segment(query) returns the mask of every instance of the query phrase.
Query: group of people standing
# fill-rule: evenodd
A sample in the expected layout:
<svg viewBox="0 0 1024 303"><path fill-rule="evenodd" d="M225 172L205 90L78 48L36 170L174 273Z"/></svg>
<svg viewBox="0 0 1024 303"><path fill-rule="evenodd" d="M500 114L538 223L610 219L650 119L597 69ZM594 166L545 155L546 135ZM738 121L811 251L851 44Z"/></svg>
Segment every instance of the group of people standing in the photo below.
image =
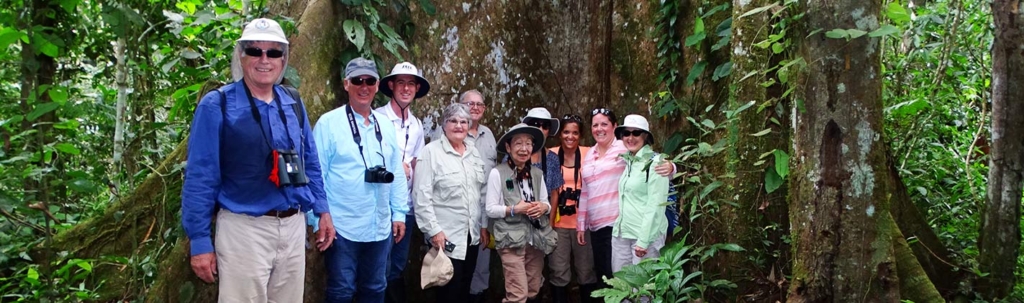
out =
<svg viewBox="0 0 1024 303"><path fill-rule="evenodd" d="M295 91L279 85L288 59L288 42L279 24L266 18L248 22L235 46L232 69L236 81L203 96L192 123L182 196L182 223L191 244L191 266L199 278L207 282L219 281L219 302L301 302L305 275L306 223L315 228L312 246L324 253L328 277L326 293L327 302L406 302L403 271L408 263L411 230L421 230L427 243L450 258L454 272L449 282L436 290L437 302L479 301L488 286L491 248L501 260L506 302L535 301L544 280L542 274L546 261L555 302L568 302L567 288L574 271L584 302L602 285L600 278L641 260L656 257L668 234L665 204L675 166L651 149L654 137L644 116L628 115L620 126L614 112L603 107L590 111L590 126L596 146L579 146L587 122L573 114L554 119L546 108L531 108L521 122L496 139L491 129L480 124L487 106L483 93L469 89L442 112L438 129L428 136L422 122L408 110L413 101L430 93L430 84L414 64L397 63L388 75L380 78L375 62L357 57L346 64L343 83L350 102L321 116L312 126ZM370 105L378 91L390 98L388 104L373 110ZM545 148L548 138L558 138L558 147Z"/></svg>

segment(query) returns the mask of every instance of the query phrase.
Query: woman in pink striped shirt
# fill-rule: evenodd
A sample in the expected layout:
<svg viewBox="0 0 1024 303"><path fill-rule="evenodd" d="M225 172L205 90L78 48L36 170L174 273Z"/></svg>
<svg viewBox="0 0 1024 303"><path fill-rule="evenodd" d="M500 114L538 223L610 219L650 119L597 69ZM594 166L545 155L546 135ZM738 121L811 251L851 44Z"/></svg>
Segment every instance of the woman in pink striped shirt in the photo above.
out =
<svg viewBox="0 0 1024 303"><path fill-rule="evenodd" d="M591 131L596 143L583 157L581 175L583 182L577 214L577 241L582 245L586 244L585 231L590 231L591 248L593 248L594 270L597 275L612 278L611 253L612 226L619 214L619 199L618 184L626 166L625 161L619 156L627 151L622 141L615 139L614 130L617 125L615 114L609 109L601 107L591 111ZM665 161L654 168L657 173L664 176L672 176L675 168L671 162Z"/></svg>

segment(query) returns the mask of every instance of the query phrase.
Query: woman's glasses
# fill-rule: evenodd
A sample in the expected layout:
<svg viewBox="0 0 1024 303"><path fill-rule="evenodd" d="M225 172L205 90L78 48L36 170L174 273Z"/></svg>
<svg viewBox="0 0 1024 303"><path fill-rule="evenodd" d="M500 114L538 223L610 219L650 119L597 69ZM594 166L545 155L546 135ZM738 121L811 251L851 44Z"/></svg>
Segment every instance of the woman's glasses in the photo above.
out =
<svg viewBox="0 0 1024 303"><path fill-rule="evenodd" d="M350 83L357 86L364 85L364 83L367 85L376 85L377 83L377 79L372 77L369 77L365 78L353 78L349 79Z"/></svg>
<svg viewBox="0 0 1024 303"><path fill-rule="evenodd" d="M279 58L283 57L284 53L282 50L276 49L272 49L264 50L260 48L254 47L248 47L244 48L244 52L247 56L258 57L262 57L264 52L268 58Z"/></svg>

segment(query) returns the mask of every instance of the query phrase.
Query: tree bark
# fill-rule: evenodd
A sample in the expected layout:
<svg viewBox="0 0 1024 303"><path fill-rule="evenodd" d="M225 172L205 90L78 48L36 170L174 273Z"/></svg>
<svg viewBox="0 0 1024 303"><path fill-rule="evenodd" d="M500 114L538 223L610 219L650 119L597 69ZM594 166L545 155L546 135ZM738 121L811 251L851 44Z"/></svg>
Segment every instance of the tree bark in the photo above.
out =
<svg viewBox="0 0 1024 303"><path fill-rule="evenodd" d="M125 52L126 42L124 37L120 37L114 44L114 54L117 61L115 68L115 80L117 88L117 99L115 107L115 131L113 141L113 154L111 164L111 176L116 177L121 162L124 149L124 135L125 129L124 114L126 105L127 93L127 69L125 57ZM111 178L111 180L117 180L117 178Z"/></svg>
<svg viewBox="0 0 1024 303"><path fill-rule="evenodd" d="M1016 279L1014 272L1020 252L1021 236L1020 224L1022 189L1022 174L1024 170L1024 97L1024 15L1021 11L1021 0L996 0L991 3L995 25L994 42L992 49L992 112L991 147L986 205L982 213L981 231L978 243L980 270L988 275L979 279L978 289L986 299L1004 298L1010 294L1015 284Z"/></svg>
<svg viewBox="0 0 1024 303"><path fill-rule="evenodd" d="M807 63L805 71L800 74L795 99L800 100L793 110L794 136L792 157L794 164L790 186L790 218L794 249L793 276L789 291L788 302L899 302L900 296L892 237L896 230L891 224L885 224L889 209L889 197L893 187L886 175L884 145L879 144L882 131L882 106L879 38L864 36L848 40L826 38L824 31L855 28L867 32L877 29L881 2L840 1L808 2L804 8L803 33L824 29L812 35L797 34L800 54Z"/></svg>
<svg viewBox="0 0 1024 303"><path fill-rule="evenodd" d="M893 228L892 239L895 251L894 252L897 265L897 272L899 280L899 287L901 298L921 303L941 303L945 301L931 281L929 277L906 241L904 236L899 230L891 215L883 213L885 217L886 222L882 223L888 228Z"/></svg>

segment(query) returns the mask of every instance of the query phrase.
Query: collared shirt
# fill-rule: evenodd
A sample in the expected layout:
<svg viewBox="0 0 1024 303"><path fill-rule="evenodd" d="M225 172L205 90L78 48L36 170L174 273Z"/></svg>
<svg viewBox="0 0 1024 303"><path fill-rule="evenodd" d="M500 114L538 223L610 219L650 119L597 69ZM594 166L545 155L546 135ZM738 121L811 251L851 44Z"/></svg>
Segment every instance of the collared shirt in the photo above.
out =
<svg viewBox="0 0 1024 303"><path fill-rule="evenodd" d="M182 190L182 225L191 242L191 255L214 252L211 236L211 221L217 206L234 213L260 216L272 210L285 210L295 208L320 214L328 211L322 180L317 148L307 120L301 130L298 116L292 106L295 102L282 87L274 85L275 96L280 102L265 102L253 99L253 103L260 114L261 122L257 123L252 114L252 106L243 84L238 81L206 94L197 106L188 143L187 162ZM269 160L272 149L294 149L302 157L308 182L307 186L279 188L268 179L275 163ZM280 118L281 111L285 115L287 127Z"/></svg>
<svg viewBox="0 0 1024 303"><path fill-rule="evenodd" d="M483 163L483 170L485 174L490 172L496 164L497 159L496 140L491 129L483 125L478 125L478 130L475 136L468 132L465 141L473 144L477 150ZM439 126L431 135L431 140L434 141L444 137L443 129ZM486 191L481 196L481 213L483 213L484 202L486 198ZM486 216L481 216L481 226L488 226Z"/></svg>
<svg viewBox="0 0 1024 303"><path fill-rule="evenodd" d="M467 246L479 244L481 224L481 197L485 182L483 165L478 152L472 143L465 142L465 150L461 155L456 151L447 138L431 141L422 151L421 156L417 159L416 182L414 190L416 209L415 216L419 227L426 237L432 237L443 231L450 242L456 244L455 250L447 255L460 260L465 259ZM466 243L468 233L471 243Z"/></svg>
<svg viewBox="0 0 1024 303"><path fill-rule="evenodd" d="M351 241L360 242L374 242L386 239L392 234L392 222L405 222L405 216L409 212L407 183L401 163L402 153L397 144L396 133L393 124L379 121L389 121L386 115L371 111L370 125L365 125L366 119L358 113L353 113L361 139L362 153L354 140L345 105L321 116L313 130L314 136L318 142L320 163L324 170L323 179L333 222L339 235ZM380 165L386 167L388 171L394 174L394 181L390 183L368 183L364 181L366 168ZM380 142L375 135L375 124L379 125L382 137ZM312 218L315 227L317 218Z"/></svg>
<svg viewBox="0 0 1024 303"><path fill-rule="evenodd" d="M628 151L620 140L615 140L603 155L598 155L598 147L592 147L583 157L583 163L581 174L583 181L583 188L580 195L580 205L577 211L577 231L589 230L594 231L604 227L611 226L619 215L619 203L618 182L625 168L625 162L619 155Z"/></svg>
<svg viewBox="0 0 1024 303"><path fill-rule="evenodd" d="M613 235L622 238L637 240L636 247L647 248L654 239L666 232L668 225L665 209L668 197L669 179L654 172L653 163L659 163L665 156L654 153L650 145L644 145L635 155L627 157L625 172L620 179L618 186L620 200L619 215L614 224Z"/></svg>
<svg viewBox="0 0 1024 303"><path fill-rule="evenodd" d="M410 166L411 176L415 175L412 164L414 159L418 157L421 150L425 145L423 125L420 120L409 112L403 122L403 118L400 114L395 113L390 103L385 105L374 110L386 115L393 124L397 132L396 135L397 143L403 153L403 157L402 161ZM408 194L410 198L408 203L411 211L413 206L412 183L410 179Z"/></svg>
<svg viewBox="0 0 1024 303"><path fill-rule="evenodd" d="M581 156L578 162L574 165L570 167L561 164L561 175L564 181L563 185L559 190L563 191L569 189L580 190L582 186L582 179L579 175L580 171L575 168L581 167L583 160L582 155L586 155L590 148L583 146L577 146ZM556 228L572 229L576 229L577 223L577 214L567 215L556 214L552 226ZM578 205L578 200L566 200L566 206ZM557 155L561 146L551 148L551 152ZM557 210L560 201L551 201L555 205L553 210ZM572 158L573 155L566 155ZM563 195L560 191L559 195Z"/></svg>

